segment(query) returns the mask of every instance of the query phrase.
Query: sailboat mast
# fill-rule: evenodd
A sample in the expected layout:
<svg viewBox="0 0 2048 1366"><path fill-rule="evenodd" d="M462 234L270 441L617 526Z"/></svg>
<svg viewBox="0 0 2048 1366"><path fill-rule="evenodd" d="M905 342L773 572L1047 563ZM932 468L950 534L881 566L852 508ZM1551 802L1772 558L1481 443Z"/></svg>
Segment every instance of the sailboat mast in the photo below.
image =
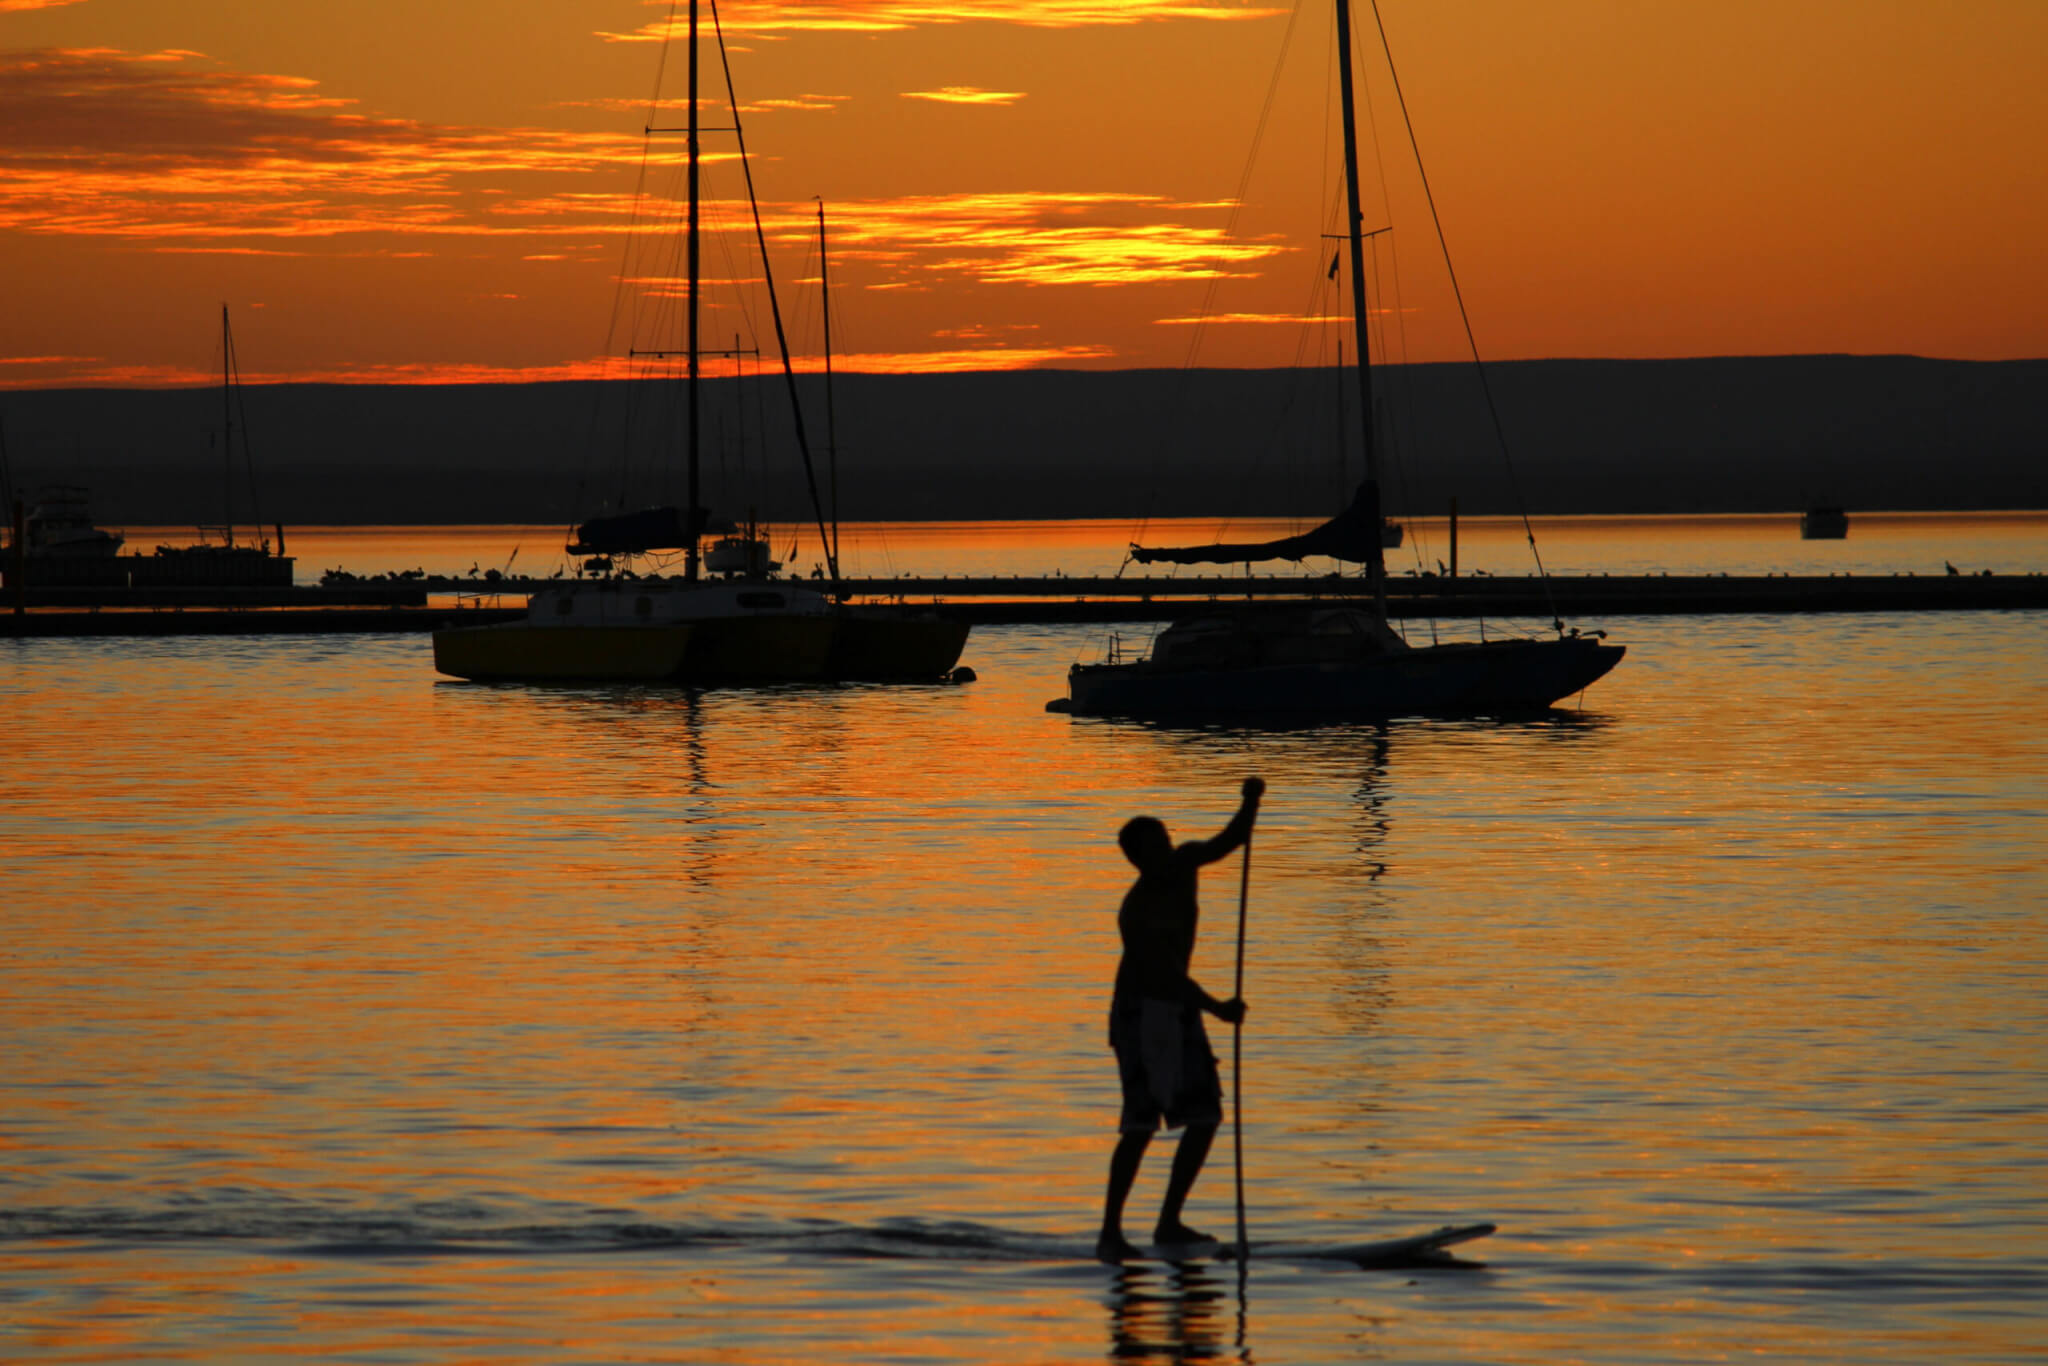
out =
<svg viewBox="0 0 2048 1366"><path fill-rule="evenodd" d="M233 498L232 401L232 345L228 308L224 302L222 310L223 400L223 533L225 545L232 548L234 541L232 507Z"/></svg>
<svg viewBox="0 0 2048 1366"><path fill-rule="evenodd" d="M1342 507L1350 492L1348 459L1345 450L1347 431L1344 395L1344 347L1340 336L1336 344L1336 366L1337 370L1335 448L1337 455L1336 467L1337 481L1335 506Z"/></svg>
<svg viewBox="0 0 2048 1366"><path fill-rule="evenodd" d="M1347 226L1351 265L1351 292L1357 348L1356 366L1361 397L1361 419L1363 434L1364 478L1361 489L1370 532L1369 580L1379 613L1385 614L1385 563L1379 537L1381 522L1378 458L1375 441L1365 277L1364 240L1358 178L1358 158L1352 61L1349 0L1335 0L1348 221Z"/></svg>
<svg viewBox="0 0 2048 1366"><path fill-rule="evenodd" d="M824 366L827 436L828 488L831 506L830 516L832 539L829 557L836 567L839 556L839 505L837 485L836 425L834 411L829 289L829 271L827 261L825 212L821 197L818 202L821 303L824 344Z"/></svg>
<svg viewBox="0 0 2048 1366"><path fill-rule="evenodd" d="M0 412L0 504L7 508L12 508L16 502L14 487L12 482L11 461L8 455L4 433L4 412Z"/></svg>
<svg viewBox="0 0 2048 1366"><path fill-rule="evenodd" d="M687 276L687 486L685 581L696 582L700 576L700 478L699 474L700 410L699 376L700 264L700 143L698 42L699 0L690 0L688 48L687 188L688 200L686 236Z"/></svg>

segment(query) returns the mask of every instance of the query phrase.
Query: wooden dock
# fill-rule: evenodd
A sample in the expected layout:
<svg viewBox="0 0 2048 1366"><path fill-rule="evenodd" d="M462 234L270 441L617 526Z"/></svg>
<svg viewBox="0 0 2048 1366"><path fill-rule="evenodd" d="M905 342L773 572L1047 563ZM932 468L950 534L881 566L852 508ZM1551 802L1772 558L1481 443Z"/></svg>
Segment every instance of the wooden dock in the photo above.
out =
<svg viewBox="0 0 2048 1366"><path fill-rule="evenodd" d="M1578 626L1637 615L2038 610L2048 606L2048 576L2041 575L1907 576L1633 576L1397 578L1388 581L1389 614L1400 619L1486 618L1547 624L1555 616ZM424 632L449 624L482 624L522 617L526 596L547 580L508 580L485 587L469 578L358 581L340 586L281 589L34 589L0 605L0 634L21 637ZM1361 589L1357 579L1185 575L1167 578L933 577L847 580L841 587L852 601L919 604L975 624L1169 621L1249 600L1333 601L1350 599ZM792 585L823 589L821 581L801 580Z"/></svg>

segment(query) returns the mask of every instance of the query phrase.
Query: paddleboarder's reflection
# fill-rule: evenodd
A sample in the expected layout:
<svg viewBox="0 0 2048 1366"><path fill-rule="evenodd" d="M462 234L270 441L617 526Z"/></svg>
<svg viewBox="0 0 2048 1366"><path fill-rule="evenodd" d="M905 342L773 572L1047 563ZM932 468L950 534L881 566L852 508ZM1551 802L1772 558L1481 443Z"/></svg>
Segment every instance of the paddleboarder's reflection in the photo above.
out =
<svg viewBox="0 0 2048 1366"><path fill-rule="evenodd" d="M1160 1265L1124 1264L1115 1273L1110 1291L1110 1356L1112 1360L1223 1361L1250 1362L1250 1355L1238 1334L1230 1284L1212 1264L1191 1262Z"/></svg>

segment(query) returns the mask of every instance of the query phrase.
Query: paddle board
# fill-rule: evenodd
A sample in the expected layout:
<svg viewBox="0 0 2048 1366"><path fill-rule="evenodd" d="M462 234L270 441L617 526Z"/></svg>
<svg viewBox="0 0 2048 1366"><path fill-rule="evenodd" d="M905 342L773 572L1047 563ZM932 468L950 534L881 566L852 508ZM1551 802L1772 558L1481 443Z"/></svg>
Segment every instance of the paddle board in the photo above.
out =
<svg viewBox="0 0 2048 1366"><path fill-rule="evenodd" d="M1497 1226L1489 1222L1464 1225L1447 1225L1430 1232L1400 1238L1345 1244L1297 1243L1252 1243L1251 1260L1312 1261L1342 1261L1364 1268L1391 1268L1447 1264L1455 1260L1447 1249L1494 1233ZM1237 1261L1239 1253L1236 1242L1208 1241L1190 1244L1152 1245L1142 1249L1142 1259L1172 1262Z"/></svg>

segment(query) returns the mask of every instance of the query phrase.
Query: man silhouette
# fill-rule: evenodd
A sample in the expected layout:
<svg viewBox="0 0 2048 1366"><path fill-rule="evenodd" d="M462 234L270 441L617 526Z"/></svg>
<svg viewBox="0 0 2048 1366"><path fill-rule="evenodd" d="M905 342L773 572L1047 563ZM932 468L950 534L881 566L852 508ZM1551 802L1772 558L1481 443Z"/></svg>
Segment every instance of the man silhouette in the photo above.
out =
<svg viewBox="0 0 2048 1366"><path fill-rule="evenodd" d="M1183 1128L1153 1238L1157 1244L1180 1245L1212 1241L1181 1221L1183 1205L1203 1166L1222 1117L1220 1077L1201 1016L1205 1012L1236 1025L1246 1011L1242 1000L1218 1001L1189 975L1198 922L1197 881L1200 867L1223 859L1248 840L1265 786L1259 778L1244 781L1240 809L1216 837L1175 846L1161 821L1141 815L1120 830L1119 845L1140 874L1123 899L1118 921L1123 948L1112 999L1109 1038L1117 1058L1123 1097L1119 1141L1111 1159L1097 1258L1111 1263L1139 1255L1121 1232L1123 1208L1155 1130Z"/></svg>

